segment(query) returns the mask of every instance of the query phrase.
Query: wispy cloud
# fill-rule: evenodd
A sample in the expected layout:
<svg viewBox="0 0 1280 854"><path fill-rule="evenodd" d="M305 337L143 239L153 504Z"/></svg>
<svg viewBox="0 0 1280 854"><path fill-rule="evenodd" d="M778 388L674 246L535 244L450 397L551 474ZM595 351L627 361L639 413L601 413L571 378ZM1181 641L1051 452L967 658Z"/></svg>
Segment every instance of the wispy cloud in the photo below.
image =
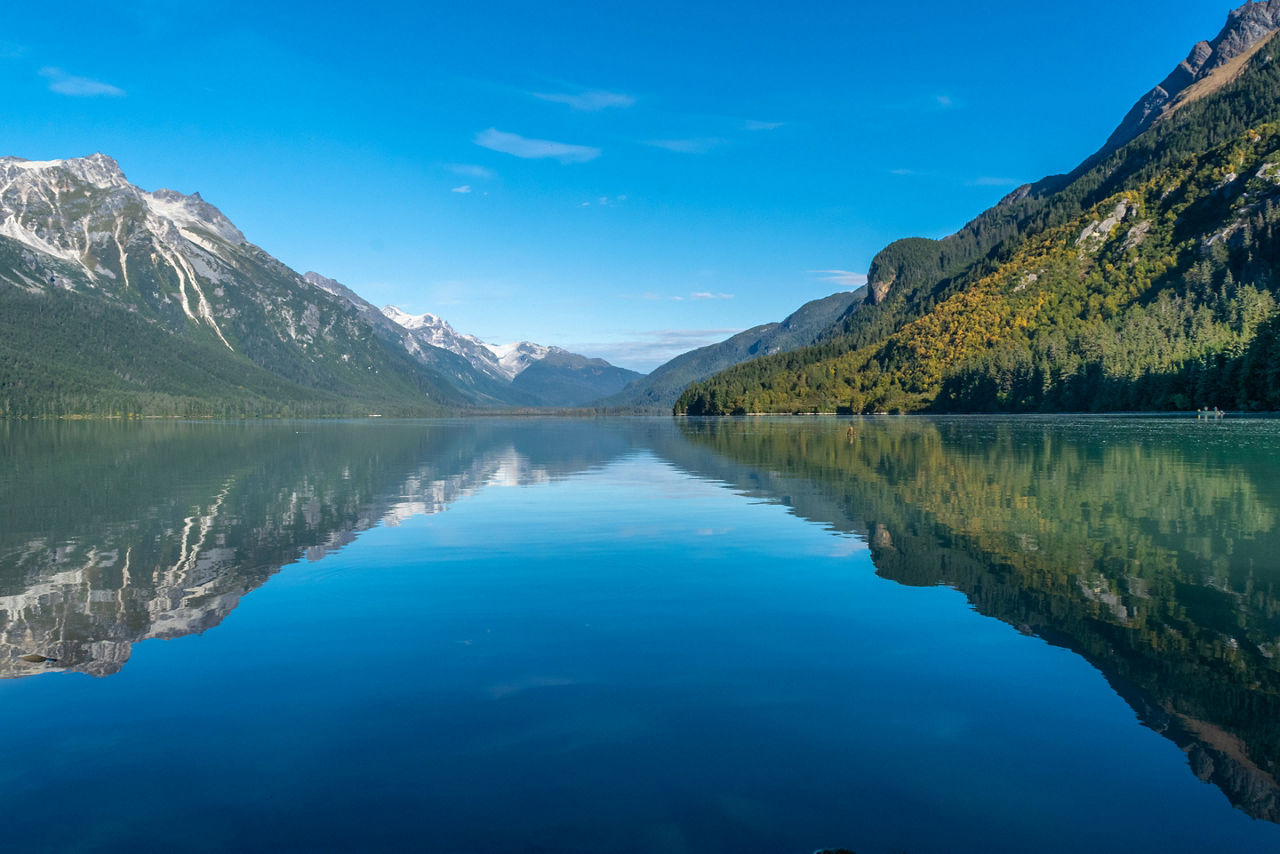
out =
<svg viewBox="0 0 1280 854"><path fill-rule="evenodd" d="M678 153L691 154L706 154L715 148L724 144L726 140L719 138L690 138L682 139L649 140L644 144Z"/></svg>
<svg viewBox="0 0 1280 854"><path fill-rule="evenodd" d="M455 174L461 176L479 179L491 179L495 177L495 173L491 169L478 165L453 163L455 164L448 164L448 169Z"/></svg>
<svg viewBox="0 0 1280 854"><path fill-rule="evenodd" d="M633 106L637 101L633 96L625 94L599 90L591 90L578 93L530 93L536 98L550 102L566 105L577 111L594 112L610 108L625 108Z"/></svg>
<svg viewBox="0 0 1280 854"><path fill-rule="evenodd" d="M785 122L767 121L747 120L744 124L744 128L749 131L771 131L782 127L786 124Z"/></svg>
<svg viewBox="0 0 1280 854"><path fill-rule="evenodd" d="M624 202L629 198L624 194L613 197L602 196L593 201L585 201L580 204L581 207L589 207L593 205L603 207L611 207Z"/></svg>
<svg viewBox="0 0 1280 854"><path fill-rule="evenodd" d="M25 46L11 42L4 41L0 41L0 60L8 60L19 59L25 56L27 52Z"/></svg>
<svg viewBox="0 0 1280 854"><path fill-rule="evenodd" d="M466 194L470 194L472 191L472 187L469 185L460 185L462 186L455 187L451 189L452 193Z"/></svg>
<svg viewBox="0 0 1280 854"><path fill-rule="evenodd" d="M530 138L490 128L477 134L472 142L482 147L526 159L555 159L564 164L581 163L596 159L603 152L598 148Z"/></svg>
<svg viewBox="0 0 1280 854"><path fill-rule="evenodd" d="M628 300L637 299L648 301L683 301L685 297L667 295L651 292L645 292L637 295L633 294L622 294L619 298Z"/></svg>
<svg viewBox="0 0 1280 854"><path fill-rule="evenodd" d="M40 75L49 80L49 90L65 95L81 97L93 97L97 96L120 97L126 95L123 90L111 84L89 78L70 75L58 68L52 67L46 67L40 71Z"/></svg>
<svg viewBox="0 0 1280 854"><path fill-rule="evenodd" d="M902 177L909 176L916 176L920 174L917 170L904 168L898 168L889 170L891 175Z"/></svg>
<svg viewBox="0 0 1280 854"><path fill-rule="evenodd" d="M864 286L867 282L867 274L841 270L810 270L808 274L820 276L822 281L834 283L851 290Z"/></svg>
<svg viewBox="0 0 1280 854"><path fill-rule="evenodd" d="M648 301L665 301L682 302L688 300L692 301L713 300L724 300L735 299L733 294L718 292L702 291L691 293L687 295L672 295L649 292L638 294L623 294L618 298L625 299L638 299Z"/></svg>
<svg viewBox="0 0 1280 854"><path fill-rule="evenodd" d="M576 352L597 353L615 365L626 365L636 370L649 371L677 356L692 350L719 342L741 331L737 329L664 329L624 333L626 337L607 342L574 344L573 348Z"/></svg>
<svg viewBox="0 0 1280 854"><path fill-rule="evenodd" d="M986 176L982 176L968 182L970 186L981 187L1011 187L1020 186L1023 182L1013 178Z"/></svg>
<svg viewBox="0 0 1280 854"><path fill-rule="evenodd" d="M888 101L880 105L880 109L897 112L928 113L944 112L964 109L968 104L961 98L949 93L932 93L916 92L908 96L903 100Z"/></svg>

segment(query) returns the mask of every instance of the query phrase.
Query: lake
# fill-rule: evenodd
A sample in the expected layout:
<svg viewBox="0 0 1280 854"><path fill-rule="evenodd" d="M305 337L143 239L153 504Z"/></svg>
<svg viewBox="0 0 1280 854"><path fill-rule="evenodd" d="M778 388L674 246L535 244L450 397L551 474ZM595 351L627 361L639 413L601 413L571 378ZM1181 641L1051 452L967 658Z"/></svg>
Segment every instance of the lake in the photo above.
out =
<svg viewBox="0 0 1280 854"><path fill-rule="evenodd" d="M1121 418L884 418L855 419L567 419L240 423L0 423L0 787L4 848L15 851L418 850L437 852L894 852L1280 852L1280 421Z"/></svg>

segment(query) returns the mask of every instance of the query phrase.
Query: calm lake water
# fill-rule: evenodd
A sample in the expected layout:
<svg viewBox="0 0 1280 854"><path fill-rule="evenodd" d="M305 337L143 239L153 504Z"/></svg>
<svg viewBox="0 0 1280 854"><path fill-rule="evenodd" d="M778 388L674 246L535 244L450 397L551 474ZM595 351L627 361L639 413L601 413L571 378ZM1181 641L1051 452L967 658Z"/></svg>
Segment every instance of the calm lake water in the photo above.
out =
<svg viewBox="0 0 1280 854"><path fill-rule="evenodd" d="M0 847L13 851L424 850L435 852L808 852L835 846L860 852L1280 852L1280 422L1122 419L861 419L701 420L650 419L237 424L0 424L0 677Z"/></svg>

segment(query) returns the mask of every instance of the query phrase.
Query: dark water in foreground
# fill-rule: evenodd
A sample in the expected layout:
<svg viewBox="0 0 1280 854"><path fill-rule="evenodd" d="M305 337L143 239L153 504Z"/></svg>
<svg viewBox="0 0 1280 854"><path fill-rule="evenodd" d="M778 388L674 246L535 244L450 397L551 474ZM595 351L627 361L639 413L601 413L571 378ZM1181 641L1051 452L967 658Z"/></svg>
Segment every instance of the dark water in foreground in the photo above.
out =
<svg viewBox="0 0 1280 854"><path fill-rule="evenodd" d="M683 421L656 420L0 425L0 677L0 848L17 851L332 850L406 849L439 852L808 852L828 846L878 852L1280 851L1280 421L887 419L821 420ZM50 665L21 660L31 652L59 658Z"/></svg>

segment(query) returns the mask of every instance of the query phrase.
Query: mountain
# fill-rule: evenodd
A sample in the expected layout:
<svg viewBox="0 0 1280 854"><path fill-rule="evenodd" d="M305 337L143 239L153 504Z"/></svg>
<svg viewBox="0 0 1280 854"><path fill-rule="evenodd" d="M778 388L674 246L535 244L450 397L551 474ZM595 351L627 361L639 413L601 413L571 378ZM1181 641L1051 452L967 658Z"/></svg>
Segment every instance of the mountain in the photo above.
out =
<svg viewBox="0 0 1280 854"><path fill-rule="evenodd" d="M117 163L103 154L83 158L34 162L11 157L0 158L0 412L11 417L74 414L364 414L372 410L406 414L434 414L468 405L469 399L442 376L381 336L352 304L322 292L252 243L223 215L199 196L164 190L148 193L129 183Z"/></svg>
<svg viewBox="0 0 1280 854"><path fill-rule="evenodd" d="M813 344L830 326L863 303L864 291L860 289L853 292L839 293L807 303L781 322L764 324L737 334L724 341L694 350L676 357L646 376L632 382L620 392L595 403L597 407L640 410L651 409L669 411L686 387L737 364L762 356L786 352Z"/></svg>
<svg viewBox="0 0 1280 854"><path fill-rule="evenodd" d="M866 304L837 323L813 347L740 365L686 390L674 408L683 413L854 411L1056 411L1158 409L1280 409L1280 213L1280 0L1269 0L1233 11L1220 35L1196 48L1163 84L1142 99L1098 152L1072 171L1020 188L949 238L900 240L881 251L871 263Z"/></svg>
<svg viewBox="0 0 1280 854"><path fill-rule="evenodd" d="M475 368L502 382L510 382L519 371L510 363L503 365L493 348L474 336L459 334L444 319L432 314L411 315L395 306L387 306L380 310L386 318L408 331L413 341L447 350L462 357Z"/></svg>
<svg viewBox="0 0 1280 854"><path fill-rule="evenodd" d="M636 372L614 366L601 359L593 359L556 347L549 347L525 341L504 345L487 344L474 336L457 333L444 319L432 314L411 315L394 306L387 306L382 311L387 318L409 332L413 340L423 345L445 349L462 357L474 368L485 373L507 391L497 393L507 404L547 407L567 407L582 406L603 396L613 394L643 375Z"/></svg>
<svg viewBox="0 0 1280 854"><path fill-rule="evenodd" d="M637 372L613 366L604 360L588 358L557 348L552 348L540 358L532 361L511 381L514 387L537 398L547 406L580 407L617 392L642 376Z"/></svg>
<svg viewBox="0 0 1280 854"><path fill-rule="evenodd" d="M1280 2L1275 0L1251 2L1229 14L1228 24L1213 42L1201 41L1195 45L1186 59L1177 66L1164 81L1141 99L1126 116L1099 153L1108 153L1122 146L1180 107L1219 88L1240 72L1244 64L1280 26Z"/></svg>
<svg viewBox="0 0 1280 854"><path fill-rule="evenodd" d="M475 341L468 336L458 336L447 323L440 321L448 335L435 336L415 322L416 318L391 307L381 310L341 283L313 271L303 275L306 282L346 302L354 308L381 337L445 379L458 392L477 406L539 406L539 401L512 389L506 378L500 374L479 368L462 352L453 339Z"/></svg>

